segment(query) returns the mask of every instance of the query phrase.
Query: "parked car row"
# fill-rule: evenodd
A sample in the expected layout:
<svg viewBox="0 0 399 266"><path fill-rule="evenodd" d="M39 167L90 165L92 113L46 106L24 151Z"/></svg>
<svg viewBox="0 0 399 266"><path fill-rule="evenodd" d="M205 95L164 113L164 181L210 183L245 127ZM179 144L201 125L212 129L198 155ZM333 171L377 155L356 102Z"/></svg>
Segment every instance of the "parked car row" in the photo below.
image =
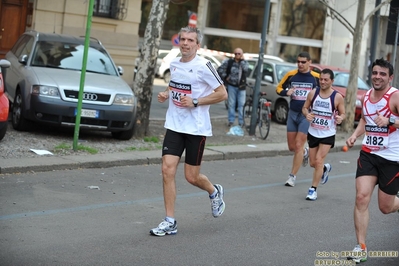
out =
<svg viewBox="0 0 399 266"><path fill-rule="evenodd" d="M163 79L167 84L170 80L170 64L171 60L181 55L180 53L180 49L176 47L170 50L159 50L158 54L156 67L155 72L156 77ZM197 53L198 55L202 56L211 62L216 69L221 65L224 60L228 58L233 56L232 54L228 53L221 52L200 48ZM244 53L245 59L253 62L259 58L259 54L248 53ZM276 56L268 55L264 55L265 60L266 59L274 60L278 61L283 62L285 61L281 58ZM135 64L136 66L136 72L140 58L136 58Z"/></svg>
<svg viewBox="0 0 399 266"><path fill-rule="evenodd" d="M169 54L170 50L164 50L160 49L158 52L158 53L155 70L155 74L158 78L158 75L159 69L162 63L164 57ZM135 66L134 75L134 79L135 79L137 71L138 71L138 66L140 61L140 57L137 57L135 60Z"/></svg>
<svg viewBox="0 0 399 266"><path fill-rule="evenodd" d="M29 130L33 122L42 123L63 127L74 127L78 109L78 101L82 98L82 104L80 110L80 129L110 131L113 137L122 140L127 140L132 138L136 119L137 100L132 89L121 77L124 69L116 66L105 48L99 40L91 39L88 50L86 64L86 73L84 81L84 90L80 92L81 77L85 38L58 34L42 33L34 31L24 33L6 55L6 59L10 62L10 67L6 72L5 78L6 86L6 94L11 104L12 120L12 127L17 130Z"/></svg>
<svg viewBox="0 0 399 266"><path fill-rule="evenodd" d="M254 60L259 58L259 54L249 53L245 53L243 54L246 61L247 60ZM274 60L277 61L284 62L285 60L277 56L270 55L264 54L264 59Z"/></svg>
<svg viewBox="0 0 399 266"><path fill-rule="evenodd" d="M290 101L290 97L284 97L277 94L276 89L278 84L287 72L297 68L297 65L292 63L284 62L273 60L263 59L263 66L260 91L267 93L268 100L272 102L271 106L272 116L275 121L281 124L286 124ZM335 67L315 64L311 64L311 70L320 73L322 69L329 68L334 72L335 76L332 87L339 92L345 97L350 74L348 70ZM359 121L361 116L362 103L361 101L362 97L370 88L366 82L359 77L358 79L358 83L355 117L355 122ZM248 59L251 71L247 79L248 86L254 86L257 74L258 73L257 66L258 60ZM248 91L247 93L253 93Z"/></svg>
<svg viewBox="0 0 399 266"><path fill-rule="evenodd" d="M174 48L169 51L169 53L162 59L162 63L159 67L158 72L156 72L157 77L161 78L162 80L163 78L166 83L169 83L170 79L170 64L172 60L173 59L177 57L181 56L179 48ZM207 51L207 49L202 49L202 48L198 50L197 54L205 58L211 62L215 68L216 69L220 66L225 57L223 56L218 56L213 53Z"/></svg>
<svg viewBox="0 0 399 266"><path fill-rule="evenodd" d="M10 109L13 128L17 130L29 130L33 123L43 123L63 127L74 127L77 114L80 110L80 127L84 129L109 131L115 139L127 140L132 137L136 121L137 99L129 85L121 77L123 71L122 67L117 67L101 42L95 39L90 40L85 68L86 72L83 92L80 91L81 77L85 38L58 34L42 33L30 30L22 35L6 55L6 60L1 60L0 65L3 69L8 68L4 73L0 72L0 140L4 137L7 127L8 114ZM276 92L277 85L288 71L297 68L296 64L285 62L279 57L264 55L260 90L267 93L267 97L272 103L271 108L274 120L282 125L286 123L290 98L279 96ZM158 67L158 76L169 82L170 78L170 63L172 59L180 55L180 50L176 48L169 50L160 50L157 62ZM333 87L345 97L349 76L348 70L320 65L312 64L311 69L318 72L327 67L333 70L335 74ZM258 54L245 54L246 58L249 64L249 73L247 80L248 86L254 86L258 69ZM370 87L359 77L358 84L355 121L359 121L361 113L361 98ZM217 69L225 58L223 54L215 54L206 49L199 49L198 54L208 59ZM82 102L81 108L77 108L80 98Z"/></svg>

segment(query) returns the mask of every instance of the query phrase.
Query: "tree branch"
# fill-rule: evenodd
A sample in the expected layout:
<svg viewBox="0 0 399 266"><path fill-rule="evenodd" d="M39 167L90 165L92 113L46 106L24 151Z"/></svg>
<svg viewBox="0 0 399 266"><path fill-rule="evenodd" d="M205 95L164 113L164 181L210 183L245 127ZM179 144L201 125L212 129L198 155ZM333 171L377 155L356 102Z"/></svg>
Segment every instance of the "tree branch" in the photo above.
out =
<svg viewBox="0 0 399 266"><path fill-rule="evenodd" d="M345 19L340 13L330 6L328 4L326 1L327 0L319 0L320 4L321 3L331 10L334 14L339 22L348 29L351 34L354 35L354 28L350 23L350 22ZM389 1L391 0L387 0L385 1Z"/></svg>
<svg viewBox="0 0 399 266"><path fill-rule="evenodd" d="M366 17L364 21L364 25L367 22L371 15L372 15L377 11L384 5L390 4L389 3L393 0L385 0L385 1L381 3L372 10Z"/></svg>

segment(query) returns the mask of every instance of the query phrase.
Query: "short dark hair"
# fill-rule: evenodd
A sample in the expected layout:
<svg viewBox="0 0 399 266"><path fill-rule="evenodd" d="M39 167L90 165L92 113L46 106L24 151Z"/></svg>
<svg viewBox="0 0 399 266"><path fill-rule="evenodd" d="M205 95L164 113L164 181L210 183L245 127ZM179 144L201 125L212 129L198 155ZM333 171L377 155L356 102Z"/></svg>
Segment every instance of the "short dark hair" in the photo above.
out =
<svg viewBox="0 0 399 266"><path fill-rule="evenodd" d="M298 57L304 57L308 59L306 60L311 60L310 54L308 52L304 51L300 53L299 52Z"/></svg>
<svg viewBox="0 0 399 266"><path fill-rule="evenodd" d="M389 76L392 76L393 74L393 66L389 61L385 60L382 58L378 59L377 59L373 62L372 67L372 68L377 65L378 66L382 67L383 68L388 68L389 70Z"/></svg>
<svg viewBox="0 0 399 266"><path fill-rule="evenodd" d="M319 73L322 74L328 74L330 75L330 79L333 80L334 80L334 72L330 69L326 68L324 69Z"/></svg>

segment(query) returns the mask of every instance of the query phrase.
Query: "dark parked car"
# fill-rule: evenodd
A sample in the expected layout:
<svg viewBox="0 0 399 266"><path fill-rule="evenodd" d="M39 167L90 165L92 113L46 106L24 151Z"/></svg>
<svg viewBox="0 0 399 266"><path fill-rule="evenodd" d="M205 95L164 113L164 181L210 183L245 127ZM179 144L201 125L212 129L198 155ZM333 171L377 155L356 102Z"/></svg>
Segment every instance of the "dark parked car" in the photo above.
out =
<svg viewBox="0 0 399 266"><path fill-rule="evenodd" d="M12 63L6 74L6 90L8 98L12 104L12 125L17 130L29 130L32 121L65 127L74 127L77 113L85 38L58 34L53 34L31 31L23 34L5 57ZM80 127L84 129L109 131L115 139L127 140L132 137L136 118L136 110L137 100L131 88L121 77L124 70L120 67L116 67L109 54L99 40L91 39L88 52L84 89L82 97L82 103Z"/></svg>
<svg viewBox="0 0 399 266"><path fill-rule="evenodd" d="M9 107L9 102L4 92L5 92L4 81L2 73L2 69L7 68L11 65L10 64L9 61L3 59L1 60L0 61L0 139L1 141L4 137L6 133L8 125Z"/></svg>
<svg viewBox="0 0 399 266"><path fill-rule="evenodd" d="M276 60L264 59L263 64L260 91L267 93L266 98L273 103L271 105L272 118L277 122L281 124L285 124L287 117L290 97L285 97L281 96L276 93L276 88L278 84L287 72L293 69L297 68L297 65L292 63L278 61ZM250 66L251 72L247 78L247 84L254 87L258 71L257 65L258 61L253 59L251 60L247 60ZM253 92L247 91L247 94Z"/></svg>

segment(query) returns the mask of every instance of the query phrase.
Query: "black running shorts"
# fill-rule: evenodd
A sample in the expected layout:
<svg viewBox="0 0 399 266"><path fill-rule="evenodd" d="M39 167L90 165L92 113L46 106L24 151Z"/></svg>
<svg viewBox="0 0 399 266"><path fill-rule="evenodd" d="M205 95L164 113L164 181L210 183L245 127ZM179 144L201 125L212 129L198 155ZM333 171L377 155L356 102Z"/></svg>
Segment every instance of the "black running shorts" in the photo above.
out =
<svg viewBox="0 0 399 266"><path fill-rule="evenodd" d="M315 137L312 135L308 133L307 137L309 148L314 148L319 146L319 144L331 145L331 148L333 148L335 144L335 135L323 138L319 138Z"/></svg>
<svg viewBox="0 0 399 266"><path fill-rule="evenodd" d="M399 190L399 162L391 161L385 159L380 156L362 151L360 153L357 166L356 177L369 175L373 176L377 176L377 181L380 189L387 194L392 195L396 195Z"/></svg>
<svg viewBox="0 0 399 266"><path fill-rule="evenodd" d="M186 150L185 159L185 163L196 166L201 165L204 150L206 141L206 136L199 136L182 133L180 133L167 129L163 144L162 151L162 156L167 155L172 155L176 156L181 157L184 150Z"/></svg>

